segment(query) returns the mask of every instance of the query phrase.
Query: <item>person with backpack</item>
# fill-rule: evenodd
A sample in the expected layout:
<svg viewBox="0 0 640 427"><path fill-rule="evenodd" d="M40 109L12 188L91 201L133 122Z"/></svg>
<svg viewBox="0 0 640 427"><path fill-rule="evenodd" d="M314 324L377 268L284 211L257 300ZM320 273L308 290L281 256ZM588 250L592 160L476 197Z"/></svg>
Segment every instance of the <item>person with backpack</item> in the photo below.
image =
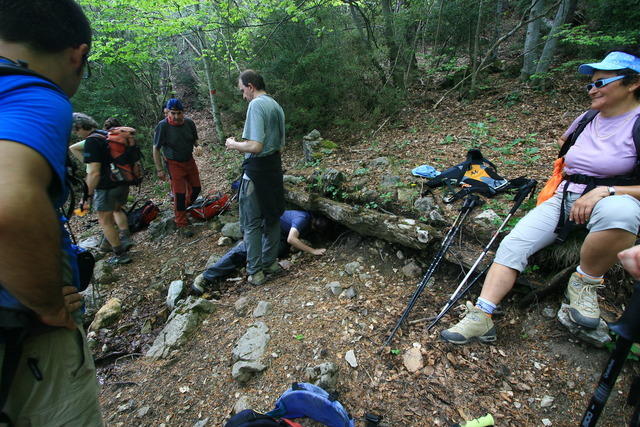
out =
<svg viewBox="0 0 640 427"><path fill-rule="evenodd" d="M69 99L76 91L86 68L91 41L91 27L80 6L72 0L0 0L0 101L3 117L0 123L0 181L4 185L0 195L0 335L0 424L23 426L67 425L82 426L103 426L98 397L98 387L95 368L82 325L79 271L69 236L64 228L61 210L70 190L66 176L67 145L71 130L72 106Z"/></svg>
<svg viewBox="0 0 640 427"><path fill-rule="evenodd" d="M134 244L130 236L127 217L122 208L127 203L129 191L129 185L114 181L111 176L112 158L109 148L108 135L107 131L97 129L97 122L87 115L82 113L73 113L73 130L75 134L84 139L83 156L84 161L87 165L87 174L86 181L88 189L88 197L86 208L92 206L97 212L98 220L104 235L100 248L106 251L113 250L114 255L106 262L113 265L131 263L131 259L127 252Z"/></svg>
<svg viewBox="0 0 640 427"><path fill-rule="evenodd" d="M278 273L281 268L277 262L278 243L280 232L280 217L284 211L284 194L281 152L285 143L285 117L282 108L267 92L263 76L252 70L246 70L239 75L238 87L249 104L241 142L232 137L227 138L225 145L229 149L244 153L243 172L239 194L240 223L244 234L244 241L247 248L247 270L249 283L258 286L264 283L267 274Z"/></svg>
<svg viewBox="0 0 640 427"><path fill-rule="evenodd" d="M153 157L158 177L162 180L168 180L164 167L165 162L168 169L168 178L171 184L171 190L174 200L175 223L183 236L190 237L194 234L188 229L189 223L186 210L197 198L201 190L201 185L198 168L193 157L194 152L199 153L197 128L195 124L191 119L184 116L184 108L182 103L179 99L173 98L166 103L166 117L156 125L153 147Z"/></svg>
<svg viewBox="0 0 640 427"><path fill-rule="evenodd" d="M301 236L305 236L311 231L321 234L328 228L328 221L324 216L312 215L309 211L297 210L285 210L280 219L280 240L278 248L278 258L283 258L287 256L291 246L299 250L313 255L320 256L326 252L325 248L316 249L308 245L301 240ZM240 240L236 245L214 264L210 266L201 274L197 276L191 287L195 294L200 295L213 288L218 281L231 274L247 262L247 248L244 240Z"/></svg>
<svg viewBox="0 0 640 427"><path fill-rule="evenodd" d="M609 53L601 62L581 65L577 72L591 76L591 82L585 87L591 99L591 110L578 117L560 138L564 160L562 180L553 196L529 212L502 241L487 275L480 295L475 306L467 301L467 312L464 318L454 326L441 332L441 339L456 344L463 344L473 340L487 342L496 341L496 332L491 316L496 307L512 288L518 274L524 270L529 256L558 239L562 240L571 227L586 227L589 232L581 247L580 263L568 282L565 297L569 305L568 316L576 324L587 329L596 329L600 323L597 289L604 286L603 276L617 261L617 254L633 245L640 226L640 173L637 148L640 144L640 52L617 50Z"/></svg>

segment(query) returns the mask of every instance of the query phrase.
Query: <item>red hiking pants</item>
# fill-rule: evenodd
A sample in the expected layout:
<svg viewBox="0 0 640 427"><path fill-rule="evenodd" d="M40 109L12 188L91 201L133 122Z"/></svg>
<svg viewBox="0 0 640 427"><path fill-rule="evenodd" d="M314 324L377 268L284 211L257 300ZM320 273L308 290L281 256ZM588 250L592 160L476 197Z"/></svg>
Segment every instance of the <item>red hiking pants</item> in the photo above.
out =
<svg viewBox="0 0 640 427"><path fill-rule="evenodd" d="M186 226L189 224L186 213L186 207L194 202L201 190L201 184L198 169L194 159L192 157L189 161L182 162L166 159L170 177L171 190L174 195L174 202L175 222L178 227ZM187 205L187 197L189 201Z"/></svg>

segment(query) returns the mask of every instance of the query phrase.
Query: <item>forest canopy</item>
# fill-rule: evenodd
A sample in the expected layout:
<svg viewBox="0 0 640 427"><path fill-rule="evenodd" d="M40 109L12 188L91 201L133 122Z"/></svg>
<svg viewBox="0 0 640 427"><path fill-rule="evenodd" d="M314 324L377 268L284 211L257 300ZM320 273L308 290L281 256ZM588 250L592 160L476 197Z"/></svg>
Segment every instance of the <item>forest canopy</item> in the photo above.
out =
<svg viewBox="0 0 640 427"><path fill-rule="evenodd" d="M473 97L482 92L487 74L498 73L545 89L554 73L600 58L605 51L621 46L637 46L640 40L640 8L630 8L625 0L381 0L377 1L327 0L262 0L220 1L186 0L80 0L93 25L94 39L90 58L92 74L74 100L75 108L101 119L112 116L148 132L161 116L163 103L172 96L181 97L190 110L210 110L218 141L227 136L220 112L239 119L245 110L235 85L239 71L249 68L261 71L267 82L267 89L286 109L288 131L298 135L314 128L363 128L396 114L413 91L450 87L452 96Z"/></svg>

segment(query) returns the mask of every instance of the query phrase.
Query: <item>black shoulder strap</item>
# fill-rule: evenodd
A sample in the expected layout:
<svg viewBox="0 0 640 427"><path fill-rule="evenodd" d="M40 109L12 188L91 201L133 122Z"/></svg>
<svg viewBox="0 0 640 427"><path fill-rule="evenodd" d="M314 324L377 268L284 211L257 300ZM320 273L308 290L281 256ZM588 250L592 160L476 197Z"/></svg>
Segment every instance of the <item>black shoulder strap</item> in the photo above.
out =
<svg viewBox="0 0 640 427"><path fill-rule="evenodd" d="M563 157L568 151L575 143L578 137L583 131L586 127L595 117L599 112L598 110L588 110L579 122L576 128L568 137L566 142L562 146L559 151L558 158Z"/></svg>
<svg viewBox="0 0 640 427"><path fill-rule="evenodd" d="M13 75L23 75L36 77L44 81L41 82L33 82L25 83L24 87L31 86L41 86L53 89L61 93L66 95L62 89L54 82L48 78L28 68L28 64L22 61L11 61L10 63L4 62L0 62L0 76ZM10 60L8 58L0 57L0 59Z"/></svg>

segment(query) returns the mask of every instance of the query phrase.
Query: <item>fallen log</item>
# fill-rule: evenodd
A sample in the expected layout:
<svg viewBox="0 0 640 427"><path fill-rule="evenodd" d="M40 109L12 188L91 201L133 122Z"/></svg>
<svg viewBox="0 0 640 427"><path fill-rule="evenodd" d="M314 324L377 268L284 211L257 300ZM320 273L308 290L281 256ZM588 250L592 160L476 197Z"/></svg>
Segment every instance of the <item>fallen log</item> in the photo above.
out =
<svg viewBox="0 0 640 427"><path fill-rule="evenodd" d="M343 225L360 234L375 237L396 244L415 249L424 249L441 240L443 236L441 229L413 219L379 212L374 210L339 202L297 189L285 184L285 200L305 210L320 212L328 218Z"/></svg>

